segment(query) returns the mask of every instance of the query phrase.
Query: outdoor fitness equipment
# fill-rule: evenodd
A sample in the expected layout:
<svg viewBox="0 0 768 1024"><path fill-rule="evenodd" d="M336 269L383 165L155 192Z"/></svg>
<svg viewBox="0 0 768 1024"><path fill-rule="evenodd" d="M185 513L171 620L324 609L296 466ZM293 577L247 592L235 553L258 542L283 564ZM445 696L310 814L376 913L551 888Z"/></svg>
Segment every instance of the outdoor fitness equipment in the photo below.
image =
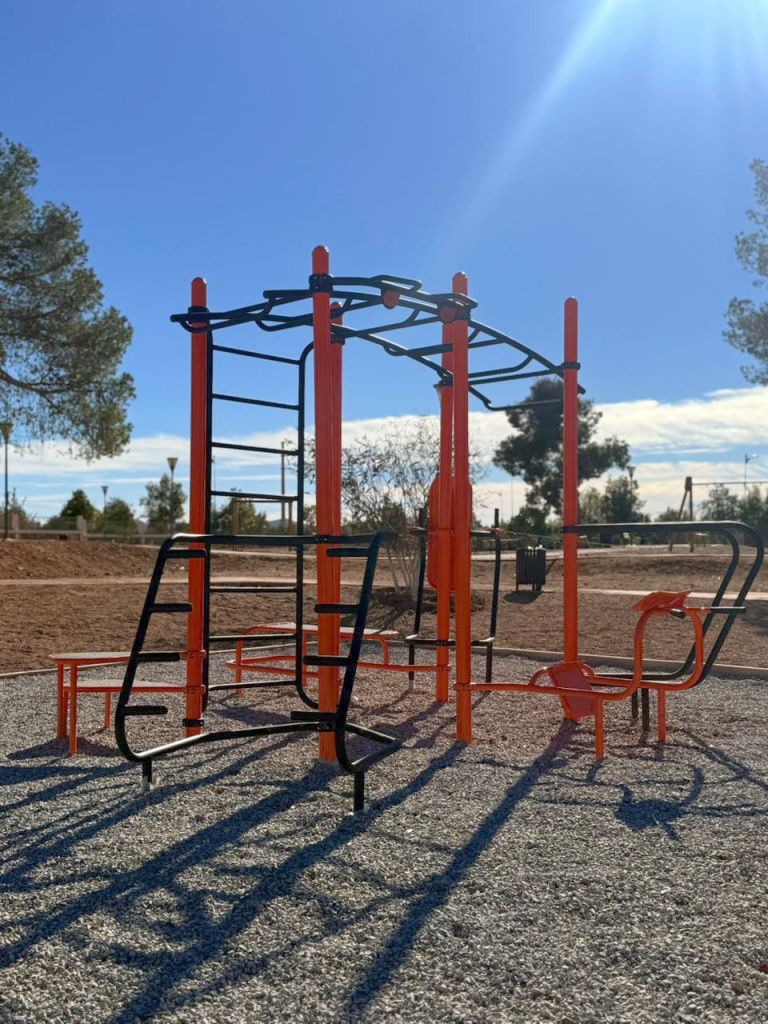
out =
<svg viewBox="0 0 768 1024"><path fill-rule="evenodd" d="M418 280L388 275L369 277L332 277L327 249L318 246L312 254L312 271L306 288L265 291L263 302L222 312L208 309L206 283L200 278L193 280L190 310L170 317L192 335L190 528L194 533L209 534L211 498L218 496L261 503L295 502L298 533L303 533L304 507L305 380L307 356L314 355L317 532L338 537L341 531L342 350L345 343L360 340L375 344L391 357L411 359L435 374L440 398L441 437L436 530L437 618L436 665L407 665L407 671L435 671L437 700L449 700L450 646L456 646L458 712L465 723L472 650L470 600L471 528L468 427L468 395L473 394L491 412L510 408L494 404L484 391L486 385L564 373L564 369L528 346L472 318L477 303L467 295L467 280L463 274L454 275L452 292L435 294L424 291ZM296 459L297 493L286 495L216 490L211 487L211 456L220 449L279 456L282 450L224 441L213 430L214 408L224 402L289 411L297 415L297 446L285 454ZM298 374L297 396L288 403L225 393L216 388L214 358L220 352L248 360L264 360L295 367ZM200 562L189 562L189 650L209 649L220 638L206 635L209 598L219 593L295 593L296 601L295 633L302 634L301 606L304 587L304 545L296 545L295 583L239 587L209 584ZM269 334L296 328L311 328L313 338L297 358L222 345L214 340L218 331L249 323ZM325 544L317 549L317 599L322 606L340 604L340 567ZM208 658L187 662L187 721L199 720L208 678ZM319 665L318 694L320 711L329 715L338 706L338 667L328 662ZM319 657L339 658L340 616L328 614L318 621L317 640ZM469 351L498 346L513 353L508 365L469 373ZM441 328L441 340L409 349L386 336L392 332L436 326ZM450 637L452 550L456 608L455 640ZM331 761L336 755L328 736L320 734L320 757ZM372 325L359 324L361 314L377 312Z"/></svg>
<svg viewBox="0 0 768 1024"><path fill-rule="evenodd" d="M379 533L371 535L345 536L329 535L295 537L180 534L164 542L158 555L128 662L116 711L115 726L118 746L127 759L142 766L144 789L151 787L154 761L178 750L203 743L296 732L317 733L331 741L339 764L354 777L353 809L357 812L364 807L365 772L372 765L399 748L400 742L392 737L348 721L347 716L351 701L379 548L386 534ZM202 566L205 579L210 580L210 551L220 545L243 547L288 547L323 546L331 559L364 558L365 568L359 599L355 604L317 603L314 609L321 618L353 613L355 620L347 656L310 655L302 654L300 632L272 635L275 640L293 639L296 645L296 677L288 680L209 685L186 693L187 701L194 700L204 709L210 692L269 686L292 686L309 710L293 711L287 722L241 729L202 732L204 718L182 719L189 735L181 739L142 750L134 750L127 735L126 720L131 717L164 716L169 712L165 705L132 704L131 699L137 668L141 663L186 661L187 666L206 664L210 647L204 640L200 648L166 652L145 651L144 646L151 619L156 614L194 614L192 602L164 603L157 600L164 570L169 561L181 559ZM302 684L304 665L345 669L340 695L334 708L328 711L319 709ZM374 741L379 747L372 752L354 759L347 748L347 737L349 733Z"/></svg>
<svg viewBox="0 0 768 1024"><path fill-rule="evenodd" d="M425 582L439 594L440 582L439 567L440 531L436 524L440 521L438 498L441 478L437 477L430 488L430 508L420 510L419 527L412 527L408 530L419 541L419 562L416 606L414 616L413 633L403 638L408 646L410 667L415 666L415 651L417 647L429 648L454 646L455 642L451 641L447 644L441 639L424 637L421 632ZM471 648L484 651L486 658L486 681L491 682L493 673L493 652L497 625L501 571L501 532L499 522L499 509L494 509L494 527L489 530L471 530L472 539L491 540L493 544L493 577L489 628L487 637L471 641ZM456 589L452 561L449 579L450 594ZM413 675L409 673L409 683L413 684Z"/></svg>
<svg viewBox="0 0 768 1024"><path fill-rule="evenodd" d="M578 439L579 419L578 396L578 307L575 299L567 299L565 306L564 344L563 447L564 472L563 491L564 661L536 672L528 683L493 681L464 685L457 681L457 738L471 741L471 696L473 692L508 691L554 696L560 700L566 719L595 718L596 758L604 758L603 709L605 702L632 698L634 715L637 711L636 695L639 690L643 698L643 728L649 729L649 689L658 693L658 725L660 742L666 738L666 692L691 688L708 676L737 615L745 612L745 599L763 561L763 543L754 530L742 523L720 522L708 523L578 524ZM578 542L580 534L628 533L643 534L689 533L693 530L724 535L732 547L732 560L710 608L692 608L685 604L686 594L651 593L633 607L641 614L635 630L633 673L600 676L578 657ZM671 673L643 673L643 641L646 625L653 616L670 615L690 621L694 631L694 642L684 663ZM740 548L735 535L741 531L754 545L755 555L733 605L724 604L727 588L739 564ZM715 619L721 623L706 659L704 655L704 640Z"/></svg>

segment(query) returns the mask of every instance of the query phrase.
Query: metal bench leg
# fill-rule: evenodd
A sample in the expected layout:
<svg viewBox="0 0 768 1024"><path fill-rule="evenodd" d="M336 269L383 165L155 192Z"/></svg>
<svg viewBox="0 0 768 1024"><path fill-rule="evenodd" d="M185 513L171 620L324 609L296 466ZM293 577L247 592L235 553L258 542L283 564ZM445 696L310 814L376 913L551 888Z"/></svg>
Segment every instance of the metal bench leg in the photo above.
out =
<svg viewBox="0 0 768 1024"><path fill-rule="evenodd" d="M104 728L109 730L111 722L111 694L108 690L105 694L104 717Z"/></svg>
<svg viewBox="0 0 768 1024"><path fill-rule="evenodd" d="M64 664L57 664L57 738L60 739L66 736L67 729L66 726L67 694L64 686Z"/></svg>
<svg viewBox="0 0 768 1024"><path fill-rule="evenodd" d="M605 756L604 725L604 717L603 700L597 700L595 708L595 756L597 760L603 760Z"/></svg>
<svg viewBox="0 0 768 1024"><path fill-rule="evenodd" d="M361 771L354 774L353 813L357 814L364 810L365 802L365 772Z"/></svg>
<svg viewBox="0 0 768 1024"><path fill-rule="evenodd" d="M658 700L658 739L661 744L666 741L666 691L660 689L657 694Z"/></svg>
<svg viewBox="0 0 768 1024"><path fill-rule="evenodd" d="M641 692L642 716L642 728L645 733L650 729L650 696L648 688L644 688Z"/></svg>
<svg viewBox="0 0 768 1024"><path fill-rule="evenodd" d="M78 670L77 666L73 664L70 668L69 707L69 754L74 756L77 752L77 686Z"/></svg>

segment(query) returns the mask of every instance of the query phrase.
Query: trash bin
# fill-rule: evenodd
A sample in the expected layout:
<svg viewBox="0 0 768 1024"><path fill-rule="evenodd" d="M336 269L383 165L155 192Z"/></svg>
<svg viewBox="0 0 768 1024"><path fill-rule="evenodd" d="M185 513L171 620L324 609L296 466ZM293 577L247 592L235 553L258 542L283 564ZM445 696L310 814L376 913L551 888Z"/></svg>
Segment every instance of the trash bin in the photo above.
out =
<svg viewBox="0 0 768 1024"><path fill-rule="evenodd" d="M542 546L521 548L516 550L516 591L523 585L531 585L534 591L540 591L546 581L546 549Z"/></svg>

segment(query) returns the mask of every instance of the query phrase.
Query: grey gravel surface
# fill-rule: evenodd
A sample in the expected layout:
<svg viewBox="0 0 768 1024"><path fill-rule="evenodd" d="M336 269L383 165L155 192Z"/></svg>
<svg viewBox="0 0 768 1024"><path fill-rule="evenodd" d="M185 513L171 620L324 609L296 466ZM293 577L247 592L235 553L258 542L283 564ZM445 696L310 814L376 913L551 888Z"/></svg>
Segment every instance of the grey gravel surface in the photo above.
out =
<svg viewBox="0 0 768 1024"><path fill-rule="evenodd" d="M768 1021L768 909L765 826L768 809L768 683L714 679L669 701L669 741L661 752L630 723L628 705L608 706L608 760L595 767L590 727L562 727L556 702L522 695L486 695L477 701L473 746L454 745L452 710L432 702L430 677L417 676L417 693L406 695L404 676L365 673L358 693L357 720L399 733L405 748L369 773L369 810L358 820L349 816L351 779L315 761L315 738L273 738L182 752L158 766L158 786L139 797L139 771L123 761L102 724L101 697L81 699L82 754L71 759L54 735L54 683L50 675L0 681L0 772L3 800L0 900L0 1021L9 1024L52 1022L196 1024L374 1022L646 1024ZM275 721L293 704L285 693L251 693L212 701L208 727ZM499 676L525 678L534 665L499 659Z"/></svg>

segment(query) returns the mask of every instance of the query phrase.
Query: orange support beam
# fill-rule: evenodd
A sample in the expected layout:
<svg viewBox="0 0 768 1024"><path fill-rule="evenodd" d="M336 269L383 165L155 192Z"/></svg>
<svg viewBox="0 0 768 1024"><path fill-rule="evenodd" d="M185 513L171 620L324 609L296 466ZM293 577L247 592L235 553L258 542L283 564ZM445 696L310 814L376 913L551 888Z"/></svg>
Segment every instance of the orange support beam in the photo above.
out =
<svg viewBox="0 0 768 1024"><path fill-rule="evenodd" d="M207 492L208 469L207 450L207 395L209 350L207 322L200 322L201 333L191 333L191 392L189 528L191 533L206 533L208 524ZM204 643L205 587L205 561L194 559L188 563L188 601L193 606L187 621L187 651L200 653ZM203 710L203 680L204 664L201 658L191 657L186 662L186 718L201 719ZM198 276L191 282L191 306L207 311L207 282ZM186 736L193 736L200 733L200 727L187 727Z"/></svg>
<svg viewBox="0 0 768 1024"><path fill-rule="evenodd" d="M563 451L563 527L579 526L579 500L578 493L579 477L578 458L579 436L578 355L578 301L570 297L564 304L564 360ZM574 533L563 533L564 657L565 662L578 661L578 535Z"/></svg>
<svg viewBox="0 0 768 1024"><path fill-rule="evenodd" d="M471 492L469 472L469 436L468 325L466 320L457 318L451 326L453 349L454 508L453 513L454 531L456 676L456 734L458 740L469 743L472 739L471 646ZM453 292L468 295L468 283L465 274L459 273L453 277Z"/></svg>
<svg viewBox="0 0 768 1024"><path fill-rule="evenodd" d="M312 296L313 318L316 463L316 500L317 530L319 534L334 534L340 526L340 478L337 474L340 456L335 450L340 444L340 423L337 427L337 396L338 387L335 370L340 369L340 361L336 365L331 338L331 305L329 292L315 289ZM340 578L332 560L327 556L327 546L317 546L317 599L319 603L337 603L340 599L338 583ZM338 668L331 666L321 666L318 675L319 709L326 712L335 712L338 699ZM338 617L323 615L318 620L318 654L323 655L339 655ZM325 247L319 246L312 251L312 275L329 275L329 253ZM319 757L325 761L335 761L335 744L333 733L321 733L319 739Z"/></svg>
<svg viewBox="0 0 768 1024"><path fill-rule="evenodd" d="M440 405L440 450L437 521L434 525L437 529L437 640L449 640L451 631L451 593L452 589L451 572L452 528L451 519L453 464L453 387L441 382L438 388ZM450 648L438 647L436 653L436 701L443 702L449 701L450 663ZM442 344L452 344L452 324L442 324ZM442 355L442 367L452 371L452 353L445 351Z"/></svg>

